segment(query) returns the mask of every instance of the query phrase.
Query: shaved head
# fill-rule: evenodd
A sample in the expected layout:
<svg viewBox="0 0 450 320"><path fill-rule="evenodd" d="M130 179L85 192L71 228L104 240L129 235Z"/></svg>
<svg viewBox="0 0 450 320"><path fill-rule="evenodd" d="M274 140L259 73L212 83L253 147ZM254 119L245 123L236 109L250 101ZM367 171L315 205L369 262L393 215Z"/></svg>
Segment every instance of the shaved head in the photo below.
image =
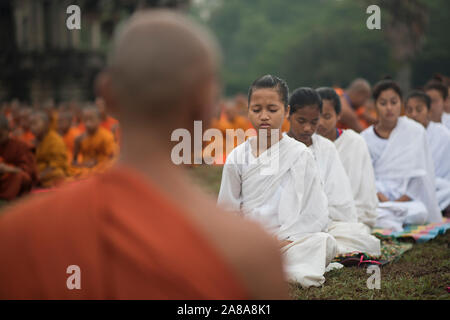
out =
<svg viewBox="0 0 450 320"><path fill-rule="evenodd" d="M35 136L38 141L41 141L44 136L48 132L50 123L49 118L49 117L46 112L41 111L37 111L32 113L31 118L31 124L30 128L32 132Z"/></svg>
<svg viewBox="0 0 450 320"><path fill-rule="evenodd" d="M116 95L120 105L127 108L127 114L135 112L141 117L146 115L155 116L174 114L192 90L197 90L200 83L209 81L215 76L219 55L216 43L210 35L201 27L181 14L165 10L149 10L136 13L116 35L107 71L111 80L111 86Z"/></svg>
<svg viewBox="0 0 450 320"><path fill-rule="evenodd" d="M49 119L48 114L42 111L36 111L31 114L32 119L33 118L37 118L41 120L47 125L49 124Z"/></svg>
<svg viewBox="0 0 450 320"><path fill-rule="evenodd" d="M354 108L357 108L365 104L371 96L371 87L368 81L364 79L360 78L356 78L358 79L353 80L350 85L346 91L351 101Z"/></svg>
<svg viewBox="0 0 450 320"><path fill-rule="evenodd" d="M357 78L351 82L347 90L349 91L360 92L362 91L366 93L368 92L370 95L371 91L371 87L370 83L366 80L362 78Z"/></svg>

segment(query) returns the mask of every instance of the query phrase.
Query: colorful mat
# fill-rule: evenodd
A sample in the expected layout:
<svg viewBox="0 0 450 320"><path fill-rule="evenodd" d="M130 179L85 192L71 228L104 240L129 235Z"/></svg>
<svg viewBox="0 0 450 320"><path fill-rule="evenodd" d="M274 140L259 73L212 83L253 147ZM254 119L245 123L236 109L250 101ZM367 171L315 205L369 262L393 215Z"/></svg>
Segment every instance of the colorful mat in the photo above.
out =
<svg viewBox="0 0 450 320"><path fill-rule="evenodd" d="M348 253L344 255L340 255L335 257L332 262L338 262L348 267L351 266L365 266L369 265L374 264L382 266L395 261L401 257L405 252L409 250L413 247L413 243L404 243L400 242L395 239L386 238L381 240L381 256L371 256L365 253L361 252L354 252Z"/></svg>
<svg viewBox="0 0 450 320"><path fill-rule="evenodd" d="M411 225L405 226L404 230L399 232L395 232L389 229L374 229L373 234L381 238L395 238L401 240L413 240L418 243L423 243L435 238L437 236L446 232L450 227L450 218L443 218L442 222L423 225Z"/></svg>

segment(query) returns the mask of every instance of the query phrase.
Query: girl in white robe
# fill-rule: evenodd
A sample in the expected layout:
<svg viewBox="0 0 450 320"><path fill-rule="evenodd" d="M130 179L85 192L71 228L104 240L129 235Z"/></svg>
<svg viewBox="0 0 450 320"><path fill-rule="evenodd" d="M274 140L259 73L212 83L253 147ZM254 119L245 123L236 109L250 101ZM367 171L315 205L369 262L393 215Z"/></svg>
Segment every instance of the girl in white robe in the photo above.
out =
<svg viewBox="0 0 450 320"><path fill-rule="evenodd" d="M402 98L402 92L398 85L392 80L382 80L374 88L373 96L379 121L375 126L371 126L361 133L368 146L374 168L379 201L379 213L376 226L382 228L388 228L398 231L406 224L421 224L441 221L442 216L439 209L434 186L434 170L425 130L421 125L405 117L400 117Z"/></svg>
<svg viewBox="0 0 450 320"><path fill-rule="evenodd" d="M358 222L357 212L354 202L349 180L333 142L315 133L322 109L322 99L314 89L308 88L299 88L294 91L288 101L291 107L289 116L290 124L290 130L287 134L306 144L312 152L318 166L320 175L328 201L328 209L331 220L329 226L328 231L336 240L338 244L338 255L357 251L376 256L380 255L380 241L370 234L370 228L363 224Z"/></svg>
<svg viewBox="0 0 450 320"><path fill-rule="evenodd" d="M338 152L341 161L349 180L356 209L358 222L362 222L370 228L374 227L377 216L378 199L376 195L375 180L373 169L369 152L365 140L357 133L350 129L345 130L339 129L336 126L341 114L341 103L338 95L333 88L325 87L316 89L323 101L322 111L317 129L317 133L333 142Z"/></svg>
<svg viewBox="0 0 450 320"><path fill-rule="evenodd" d="M279 239L284 258L284 266L288 280L300 283L303 287L320 286L325 282L324 274L331 261L335 257L337 250L335 239L327 233L328 218L327 199L322 188L318 171L311 153L305 145L281 134L281 127L288 111L288 89L284 81L276 77L268 75L255 81L249 89L249 118L258 135L249 139L234 149L229 155L224 166L218 200L218 204L226 209L240 212L244 217L258 222L269 232ZM270 140L264 149L264 135Z"/></svg>
<svg viewBox="0 0 450 320"><path fill-rule="evenodd" d="M436 193L439 206L442 211L450 210L450 136L450 132L443 124L430 121L430 116L429 111L431 107L431 98L422 91L414 90L408 96L405 101L405 115L421 124L426 128L427 138L435 170L435 179Z"/></svg>

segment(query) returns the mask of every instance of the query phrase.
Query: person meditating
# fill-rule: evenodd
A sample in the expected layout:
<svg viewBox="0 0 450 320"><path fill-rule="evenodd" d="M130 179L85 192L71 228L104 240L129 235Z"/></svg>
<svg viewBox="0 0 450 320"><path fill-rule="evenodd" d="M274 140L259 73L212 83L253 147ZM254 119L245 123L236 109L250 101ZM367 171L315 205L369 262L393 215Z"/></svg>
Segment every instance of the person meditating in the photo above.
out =
<svg viewBox="0 0 450 320"><path fill-rule="evenodd" d="M340 117L341 113L341 105L339 97L333 88L324 87L316 89L322 100L323 104L317 129L317 133L333 142L338 152L342 164L349 179L357 214L357 220L367 225L368 227L373 228L376 222L378 201L376 194L374 171L366 142L360 135L351 129L341 129L337 128L336 124Z"/></svg>
<svg viewBox="0 0 450 320"><path fill-rule="evenodd" d="M318 169L311 153L305 145L282 133L281 128L284 120L289 113L288 96L288 87L285 81L275 76L265 75L253 82L248 92L248 116L257 133L257 137L251 137L234 149L229 155L224 166L218 200L218 204L227 210L238 211L247 219L257 221L277 239L285 260L284 269L289 280L300 283L303 287L320 286L325 282L324 272L336 254L336 240L325 232L329 221L326 196L322 188Z"/></svg>
<svg viewBox="0 0 450 320"><path fill-rule="evenodd" d="M428 143L433 161L434 166L436 194L440 209L442 210L444 215L450 215L450 131L441 123L431 121L431 100L428 95L421 91L416 90L409 93L405 101L405 113L407 117L412 119L423 125L426 130Z"/></svg>
<svg viewBox="0 0 450 320"><path fill-rule="evenodd" d="M422 125L404 116L400 116L402 103L402 92L398 84L392 80L386 79L379 82L374 86L373 95L379 122L363 131L362 135L368 146L375 174L377 195L380 202L376 227L387 228L397 231L402 230L405 224L420 224L436 222L440 222L442 218L435 192L434 178L434 171L431 153L428 145L426 132Z"/></svg>
<svg viewBox="0 0 450 320"><path fill-rule="evenodd" d="M27 144L15 138L11 138L8 120L4 115L0 114L0 200L4 200L9 201L26 194L30 192L32 187L37 183L37 174L36 161L34 155Z"/></svg>
<svg viewBox="0 0 450 320"><path fill-rule="evenodd" d="M326 195L329 214L331 220L328 226L328 232L337 240L338 254L344 254L356 251L363 252L375 256L380 255L380 241L370 233L370 228L364 224L358 222L358 217L349 180L333 142L315 133L319 123L322 111L322 101L319 95L314 89L305 87L296 89L289 98L290 110L289 119L291 124L288 135L305 144L311 151L317 164L321 181Z"/></svg>

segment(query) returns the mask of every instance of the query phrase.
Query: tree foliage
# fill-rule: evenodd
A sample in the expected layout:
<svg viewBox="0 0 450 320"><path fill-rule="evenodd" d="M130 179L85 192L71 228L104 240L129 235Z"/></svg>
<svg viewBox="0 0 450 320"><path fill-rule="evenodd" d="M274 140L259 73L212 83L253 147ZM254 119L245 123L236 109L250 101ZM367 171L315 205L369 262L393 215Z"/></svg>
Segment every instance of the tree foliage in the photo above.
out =
<svg viewBox="0 0 450 320"><path fill-rule="evenodd" d="M399 57L407 59L412 66L413 86L421 85L435 72L450 74L450 62L449 42L446 30L449 30L447 14L450 2L445 0L425 1L398 0L408 3L410 10L406 19L400 20L406 9L384 8L380 2L381 12L382 30L368 30L365 23L369 15L365 13L368 4L363 1L353 0L254 0L250 1L234 0L210 0L208 18L203 20L217 36L224 52L223 78L227 95L244 91L255 78L267 73L273 73L285 78L291 87L332 85L345 86L356 77L364 77L373 83L386 75L394 76L400 69ZM395 38L392 29L400 23L410 28L404 34L414 36L410 47L402 51L402 45ZM192 11L194 15L199 13L199 5L193 5Z"/></svg>

